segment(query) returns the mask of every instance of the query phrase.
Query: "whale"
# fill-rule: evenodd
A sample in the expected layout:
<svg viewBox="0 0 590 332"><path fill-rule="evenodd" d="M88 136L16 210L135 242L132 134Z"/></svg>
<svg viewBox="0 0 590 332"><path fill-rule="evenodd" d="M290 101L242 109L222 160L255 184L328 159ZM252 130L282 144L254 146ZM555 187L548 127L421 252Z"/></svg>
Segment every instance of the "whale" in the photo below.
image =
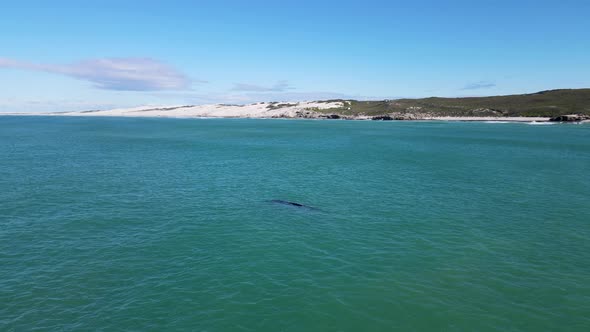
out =
<svg viewBox="0 0 590 332"><path fill-rule="evenodd" d="M319 209L309 206L305 205L300 203L294 202L278 199L273 199L269 201L271 203L283 205L298 208L310 210L319 210Z"/></svg>

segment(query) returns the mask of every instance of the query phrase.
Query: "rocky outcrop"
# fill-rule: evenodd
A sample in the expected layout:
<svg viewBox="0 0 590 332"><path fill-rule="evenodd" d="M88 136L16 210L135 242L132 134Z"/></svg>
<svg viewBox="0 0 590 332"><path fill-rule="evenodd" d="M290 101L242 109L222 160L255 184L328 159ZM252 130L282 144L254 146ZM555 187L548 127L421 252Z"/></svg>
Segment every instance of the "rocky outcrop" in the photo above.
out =
<svg viewBox="0 0 590 332"><path fill-rule="evenodd" d="M319 118L330 119L339 119L343 118L339 115L335 114L331 114L327 115L320 115Z"/></svg>
<svg viewBox="0 0 590 332"><path fill-rule="evenodd" d="M420 116L415 114L409 113L393 113L389 115L375 116L370 119L375 120L386 121L397 120L419 120L424 118Z"/></svg>
<svg viewBox="0 0 590 332"><path fill-rule="evenodd" d="M404 113L402 114L398 114L394 115L394 119L397 120L418 120L422 118L414 114L408 113Z"/></svg>
<svg viewBox="0 0 590 332"><path fill-rule="evenodd" d="M566 115L562 115L551 118L549 121L556 122L579 122L583 121L590 120L590 116L581 114L570 114Z"/></svg>
<svg viewBox="0 0 590 332"><path fill-rule="evenodd" d="M314 119L319 117L320 115L319 113L312 111L308 111L304 110L306 111L296 111L295 113L295 117L300 118Z"/></svg>
<svg viewBox="0 0 590 332"><path fill-rule="evenodd" d="M390 116L374 116L376 117L372 117L371 120L380 121L389 121L394 120L394 118Z"/></svg>

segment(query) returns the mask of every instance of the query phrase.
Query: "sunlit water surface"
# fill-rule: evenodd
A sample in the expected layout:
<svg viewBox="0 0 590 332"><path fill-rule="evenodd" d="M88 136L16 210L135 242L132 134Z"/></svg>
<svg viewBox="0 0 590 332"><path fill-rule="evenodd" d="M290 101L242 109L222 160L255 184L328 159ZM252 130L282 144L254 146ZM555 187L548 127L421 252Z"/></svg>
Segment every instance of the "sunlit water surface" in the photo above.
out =
<svg viewBox="0 0 590 332"><path fill-rule="evenodd" d="M590 331L590 125L531 126L527 124L223 119L219 120L35 117L0 117L0 331L48 330L349 331ZM275 199L297 202L318 210L271 203Z"/></svg>

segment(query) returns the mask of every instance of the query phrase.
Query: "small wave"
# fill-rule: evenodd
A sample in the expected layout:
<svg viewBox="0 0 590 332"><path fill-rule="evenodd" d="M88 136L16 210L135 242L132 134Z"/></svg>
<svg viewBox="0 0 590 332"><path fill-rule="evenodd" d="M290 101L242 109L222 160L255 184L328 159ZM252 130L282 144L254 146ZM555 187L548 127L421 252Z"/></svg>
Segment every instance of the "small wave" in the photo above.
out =
<svg viewBox="0 0 590 332"><path fill-rule="evenodd" d="M526 124L531 125L553 125L556 123L552 122L540 122L532 121L534 122L529 122Z"/></svg>
<svg viewBox="0 0 590 332"><path fill-rule="evenodd" d="M492 120L488 121L484 121L484 123L512 123L509 121L497 121Z"/></svg>

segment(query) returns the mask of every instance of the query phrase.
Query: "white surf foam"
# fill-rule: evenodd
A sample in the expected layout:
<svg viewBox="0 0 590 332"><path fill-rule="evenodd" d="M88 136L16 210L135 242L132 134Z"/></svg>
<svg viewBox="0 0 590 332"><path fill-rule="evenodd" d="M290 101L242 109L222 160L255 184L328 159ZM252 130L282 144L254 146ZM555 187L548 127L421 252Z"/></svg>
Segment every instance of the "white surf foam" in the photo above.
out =
<svg viewBox="0 0 590 332"><path fill-rule="evenodd" d="M527 123L529 125L553 125L556 123L552 122L538 122L535 121Z"/></svg>

